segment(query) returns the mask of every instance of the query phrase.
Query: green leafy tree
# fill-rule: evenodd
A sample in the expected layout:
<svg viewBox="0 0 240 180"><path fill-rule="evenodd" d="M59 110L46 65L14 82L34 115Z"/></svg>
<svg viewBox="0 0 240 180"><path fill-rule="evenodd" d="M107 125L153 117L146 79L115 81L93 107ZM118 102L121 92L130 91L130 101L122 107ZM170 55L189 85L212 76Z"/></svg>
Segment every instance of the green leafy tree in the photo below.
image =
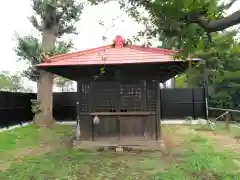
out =
<svg viewBox="0 0 240 180"><path fill-rule="evenodd" d="M16 75L12 75L7 71L4 71L0 72L0 91L10 91L15 92L24 91L23 84L22 86L22 81L19 75L15 74Z"/></svg>
<svg viewBox="0 0 240 180"><path fill-rule="evenodd" d="M224 32L213 36L214 43L207 49L198 49L194 55L200 58L205 60L205 64L199 64L190 71L188 71L187 83L194 87L200 87L207 86L209 90L210 101L210 105L216 107L233 108L237 108L240 103L239 93L240 89L240 43L235 38L237 32Z"/></svg>
<svg viewBox="0 0 240 180"><path fill-rule="evenodd" d="M22 37L18 35L16 35L17 44L15 48L15 51L20 61L24 61L27 62L28 68L23 71L22 74L25 77L34 82L37 82L41 71L35 67L36 65L44 62L45 57L42 52L42 45L40 40L36 37L30 36L26 36ZM63 54L63 53L67 53L72 50L73 46L72 42L61 41L57 40L54 48L51 53L54 55Z"/></svg>
<svg viewBox="0 0 240 180"><path fill-rule="evenodd" d="M23 74L30 79L37 81L37 88L38 90L37 99L40 104L40 109L39 113L35 117L35 121L38 125L45 126L51 126L54 122L52 114L52 90L54 75L43 70L35 69L35 65L43 62L47 55L49 56L60 53L64 53L69 50L70 44L59 41L59 38L66 34L71 34L76 33L76 29L75 24L79 19L83 8L83 4L75 0L32 0L32 8L34 12L32 16L29 18L32 24L42 35L41 42L35 37L28 36L26 37L17 37L17 44L16 51L21 60L26 61L29 65L29 67Z"/></svg>
<svg viewBox="0 0 240 180"><path fill-rule="evenodd" d="M164 46L166 40L168 41L167 45L171 48L174 47L180 49L182 53L181 56L187 58L189 54L194 52L197 46L202 39L207 39L211 43L211 33L213 33L224 30L229 27L233 26L240 23L240 10L237 11L225 17L225 11L229 9L237 0L230 0L227 4L219 0L181 0L183 1L175 0L128 0L129 1L122 0L118 0L120 7L126 10L128 14L138 22L144 24L146 28L143 32L139 32L139 36L144 37L146 40L157 39L162 42ZM91 0L92 4L106 3L112 0Z"/></svg>
<svg viewBox="0 0 240 180"><path fill-rule="evenodd" d="M176 88L187 88L187 80L186 73L179 75L176 77Z"/></svg>
<svg viewBox="0 0 240 180"><path fill-rule="evenodd" d="M229 16L225 16L225 10L229 9L236 1L236 0L231 1L226 4L222 4L222 1L216 0L201 1L187 0L182 1L174 0L167 0L143 1L129 0L132 4L128 7L125 2L122 5L135 20L145 25L145 31L139 32L139 36L144 38L148 41L154 39L162 43L161 47L171 49L179 49L181 53L179 58L188 58L197 57L206 60L206 64L200 64L196 67L192 67L192 64L189 63L189 70L183 75L178 77L178 81L182 87L194 87L209 86L210 99L213 106L224 107L237 107L240 101L233 100L239 95L238 91L240 74L239 73L239 46L238 42L234 40L234 36L236 36L236 32L225 33L219 34L218 31L222 31L229 27L240 23L240 11L235 12ZM142 10L136 7L136 5L141 7L149 13L145 16L143 16Z"/></svg>

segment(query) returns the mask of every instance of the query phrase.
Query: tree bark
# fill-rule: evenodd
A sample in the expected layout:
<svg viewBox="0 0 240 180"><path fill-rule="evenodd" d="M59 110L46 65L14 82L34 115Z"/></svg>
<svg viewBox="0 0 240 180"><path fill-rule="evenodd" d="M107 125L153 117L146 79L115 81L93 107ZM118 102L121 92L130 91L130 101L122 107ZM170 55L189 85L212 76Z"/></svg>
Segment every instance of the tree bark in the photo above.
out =
<svg viewBox="0 0 240 180"><path fill-rule="evenodd" d="M240 10L233 13L232 14L221 19L215 20L213 20L209 22L207 22L204 18L200 17L196 20L196 24L197 22L202 28L208 32L215 32L224 30L232 26L236 25L240 23Z"/></svg>
<svg viewBox="0 0 240 180"><path fill-rule="evenodd" d="M238 10L235 12L231 14L220 19L214 20L210 20L212 21L207 20L205 16L204 16L207 12L209 10L205 9L204 9L202 14L201 10L203 9L199 9L199 11L194 10L194 12L188 12L184 18L187 22L192 23L196 23L200 26L207 32L211 33L212 32L216 32L221 31L238 24L240 23L240 10ZM134 3L134 5L137 5L148 6L151 1L149 0L128 0L132 3ZM238 0L231 0L228 3L221 6L218 7L221 8L224 10L228 10L232 5L233 7L234 3Z"/></svg>
<svg viewBox="0 0 240 180"><path fill-rule="evenodd" d="M38 89L37 98L39 102L40 100L40 105L41 111L40 113L36 115L35 121L37 125L41 126L50 127L54 124L54 119L52 115L52 92L52 87L53 83L54 75L45 71L42 71L41 70L39 79L37 83L37 91Z"/></svg>
<svg viewBox="0 0 240 180"><path fill-rule="evenodd" d="M38 92L37 93L37 99L40 103L41 112L37 114L36 113L35 120L36 124L40 126L51 127L54 123L55 122L52 114L52 105L53 101L52 94L53 84L54 74L41 70L39 80L38 78L37 87ZM44 30L42 36L42 46L43 52L50 52L55 47L56 37L53 30Z"/></svg>

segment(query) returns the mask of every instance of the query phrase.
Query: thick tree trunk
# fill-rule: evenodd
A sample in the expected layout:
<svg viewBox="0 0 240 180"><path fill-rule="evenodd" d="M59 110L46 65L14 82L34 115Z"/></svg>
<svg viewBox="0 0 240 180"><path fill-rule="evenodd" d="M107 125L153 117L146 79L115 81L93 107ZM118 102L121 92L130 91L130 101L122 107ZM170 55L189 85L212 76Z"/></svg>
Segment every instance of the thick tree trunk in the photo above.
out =
<svg viewBox="0 0 240 180"><path fill-rule="evenodd" d="M38 114L37 115L35 119L36 124L40 126L51 127L54 123L54 119L52 115L52 94L52 90L54 75L45 71L42 71L41 70L39 79L37 83L37 88L38 92L37 95L37 99L41 102L40 106L41 108L41 112Z"/></svg>
<svg viewBox="0 0 240 180"><path fill-rule="evenodd" d="M37 88L38 92L37 95L37 99L40 103L41 112L36 115L35 120L36 124L40 126L51 127L54 123L54 119L52 113L52 106L53 102L52 99L52 94L53 84L54 74L44 71L40 71L40 76L37 83ZM42 48L44 52L48 52L52 50L55 46L56 36L54 35L54 31L50 30L45 30L44 32L43 30L42 41Z"/></svg>

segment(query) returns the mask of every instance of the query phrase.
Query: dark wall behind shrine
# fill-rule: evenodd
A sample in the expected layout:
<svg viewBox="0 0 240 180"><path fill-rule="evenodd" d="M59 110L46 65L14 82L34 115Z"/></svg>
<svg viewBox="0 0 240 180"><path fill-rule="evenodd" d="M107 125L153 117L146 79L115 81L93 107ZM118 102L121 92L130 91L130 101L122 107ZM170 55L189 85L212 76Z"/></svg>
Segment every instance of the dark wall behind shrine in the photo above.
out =
<svg viewBox="0 0 240 180"><path fill-rule="evenodd" d="M205 92L203 88L185 88L181 89L161 89L161 106L162 104L161 113L163 119L182 119L188 116L195 117L195 118L200 117L205 118L206 113L205 104ZM32 121L33 117L33 113L31 111L31 99L36 99L36 94L32 93L26 93L4 92L0 92L0 127L6 127L14 125ZM58 121L75 121L76 117L76 110L77 92L63 92L59 93L53 93L53 114L54 118Z"/></svg>

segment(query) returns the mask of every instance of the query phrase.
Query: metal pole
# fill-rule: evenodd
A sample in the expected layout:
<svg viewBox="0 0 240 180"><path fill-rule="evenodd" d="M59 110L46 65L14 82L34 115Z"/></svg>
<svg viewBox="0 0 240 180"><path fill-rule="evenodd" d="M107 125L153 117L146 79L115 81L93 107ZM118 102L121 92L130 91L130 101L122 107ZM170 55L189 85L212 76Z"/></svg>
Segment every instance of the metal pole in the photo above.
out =
<svg viewBox="0 0 240 180"><path fill-rule="evenodd" d="M207 95L205 93L205 101L206 115L206 120L208 120L208 98L206 97Z"/></svg>

